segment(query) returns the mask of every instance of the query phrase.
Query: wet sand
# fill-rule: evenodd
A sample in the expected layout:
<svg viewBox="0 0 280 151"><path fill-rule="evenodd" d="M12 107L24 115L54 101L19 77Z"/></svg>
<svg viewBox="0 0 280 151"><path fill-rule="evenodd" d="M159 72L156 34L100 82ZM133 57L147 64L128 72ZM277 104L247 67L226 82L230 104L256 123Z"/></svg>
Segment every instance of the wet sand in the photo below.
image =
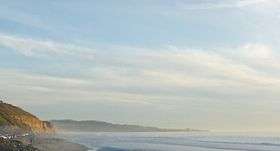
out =
<svg viewBox="0 0 280 151"><path fill-rule="evenodd" d="M66 140L54 138L37 138L32 145L37 148L41 151L88 151L89 149L85 146L79 144L66 141Z"/></svg>

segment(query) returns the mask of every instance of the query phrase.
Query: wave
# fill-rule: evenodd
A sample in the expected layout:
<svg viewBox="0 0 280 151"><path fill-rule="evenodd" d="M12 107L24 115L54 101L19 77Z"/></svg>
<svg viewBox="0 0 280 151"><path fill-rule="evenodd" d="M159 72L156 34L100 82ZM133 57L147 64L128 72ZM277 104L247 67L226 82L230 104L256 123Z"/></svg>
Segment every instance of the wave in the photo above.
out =
<svg viewBox="0 0 280 151"><path fill-rule="evenodd" d="M222 141L199 141L197 142L210 143L214 143L223 144L227 144L242 145L254 145L269 146L280 146L280 144L276 143L266 143L262 142L258 143L253 143L239 142Z"/></svg>
<svg viewBox="0 0 280 151"><path fill-rule="evenodd" d="M97 150L98 151L153 151L151 150L146 150L132 149L125 149L117 148L107 147L103 147Z"/></svg>

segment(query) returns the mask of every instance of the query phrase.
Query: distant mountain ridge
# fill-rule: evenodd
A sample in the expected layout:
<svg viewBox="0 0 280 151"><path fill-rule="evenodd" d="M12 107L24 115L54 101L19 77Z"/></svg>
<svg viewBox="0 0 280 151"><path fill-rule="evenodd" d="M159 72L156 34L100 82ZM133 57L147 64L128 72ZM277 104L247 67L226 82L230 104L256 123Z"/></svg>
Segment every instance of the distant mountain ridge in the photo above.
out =
<svg viewBox="0 0 280 151"><path fill-rule="evenodd" d="M7 103L5 103L2 101L0 101L0 126L5 127L12 127L19 128L26 131L31 131L37 133L45 133L54 132L54 129L50 122L46 121L41 121L40 119L28 112L27 112L20 108Z"/></svg>
<svg viewBox="0 0 280 151"><path fill-rule="evenodd" d="M154 127L149 127L136 125L116 124L111 123L107 122L91 120L85 121L65 120L53 120L49 122L51 122L57 130L65 131L80 132L185 132L194 131L198 131L200 130L188 129L190 128L182 129L166 129Z"/></svg>

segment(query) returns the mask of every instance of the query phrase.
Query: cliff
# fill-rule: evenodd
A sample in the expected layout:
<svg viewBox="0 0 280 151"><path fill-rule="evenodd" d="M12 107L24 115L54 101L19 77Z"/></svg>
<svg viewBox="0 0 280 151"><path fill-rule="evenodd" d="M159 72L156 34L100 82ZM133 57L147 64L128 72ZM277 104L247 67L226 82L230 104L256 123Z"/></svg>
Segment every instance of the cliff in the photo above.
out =
<svg viewBox="0 0 280 151"><path fill-rule="evenodd" d="M0 102L0 126L4 126L13 127L19 128L23 130L30 131L37 133L49 133L54 132L54 129L50 122L45 121L41 121L40 119L33 115L29 113L18 107L14 106L10 104L4 103L1 100Z"/></svg>

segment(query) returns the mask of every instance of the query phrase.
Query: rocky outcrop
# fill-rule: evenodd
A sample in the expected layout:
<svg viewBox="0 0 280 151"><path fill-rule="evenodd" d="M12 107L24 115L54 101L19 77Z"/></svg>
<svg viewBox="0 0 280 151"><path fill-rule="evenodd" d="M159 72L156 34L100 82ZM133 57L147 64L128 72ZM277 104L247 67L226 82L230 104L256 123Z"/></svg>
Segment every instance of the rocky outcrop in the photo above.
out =
<svg viewBox="0 0 280 151"><path fill-rule="evenodd" d="M23 144L22 142L15 140L6 139L0 138L0 150L3 151L39 151L38 149L33 147L34 146Z"/></svg>
<svg viewBox="0 0 280 151"><path fill-rule="evenodd" d="M1 123L0 124L8 126L17 127L27 131L31 131L35 133L50 133L54 132L54 128L53 127L49 122L45 121L41 121L40 119L33 115L29 113L18 107L6 103L0 102L0 120L1 118L3 122Z"/></svg>

